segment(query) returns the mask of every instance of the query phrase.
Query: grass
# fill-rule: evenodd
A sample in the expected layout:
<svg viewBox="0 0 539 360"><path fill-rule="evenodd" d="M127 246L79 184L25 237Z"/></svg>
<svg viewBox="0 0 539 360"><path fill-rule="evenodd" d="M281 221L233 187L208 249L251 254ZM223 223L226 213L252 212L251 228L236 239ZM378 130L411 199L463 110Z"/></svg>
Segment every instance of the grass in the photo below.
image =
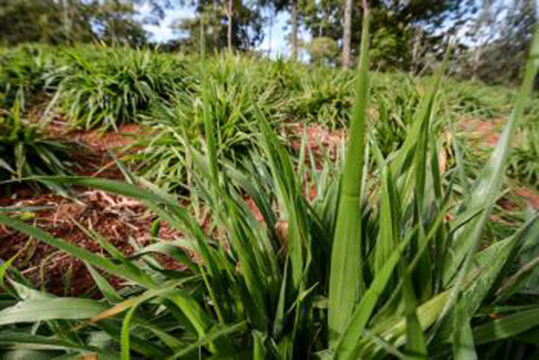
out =
<svg viewBox="0 0 539 360"><path fill-rule="evenodd" d="M44 46L34 45L22 46L12 49L0 49L0 108L9 109L14 103L17 97L18 91L23 91L26 100L31 102L38 100L41 94L53 92L58 83L63 69L57 58L50 49Z"/></svg>
<svg viewBox="0 0 539 360"><path fill-rule="evenodd" d="M156 133L154 137L142 141L134 146L143 148L133 159L138 165L138 171L160 187L170 190L183 186L187 177L186 168L189 156L187 149L190 146L200 150L204 144L205 132L205 117L207 116L215 131L219 155L235 162L246 156L256 140L255 117L255 107L251 99L256 98L259 106L272 117L274 125L282 121L278 109L282 100L275 97L276 89L271 85L259 83L260 75L248 61L238 58L230 57L221 62L214 62L207 70L206 85L196 84L192 86L189 92L179 91L173 94L168 105L158 103L154 106L148 122L150 126ZM209 104L209 109L204 110L204 104ZM204 85L209 89L204 92Z"/></svg>
<svg viewBox="0 0 539 360"><path fill-rule="evenodd" d="M509 167L509 175L520 180L524 183L539 189L539 161L536 159L539 159L539 124L535 119L524 126L519 135L521 138L515 149L515 153L511 159Z"/></svg>
<svg viewBox="0 0 539 360"><path fill-rule="evenodd" d="M98 56L92 54L93 48L70 50L69 55L72 61L70 71L62 80L57 95L60 108L71 120L74 127L80 127L88 129L99 127L104 130L111 129L117 130L121 124L135 121L149 109L151 103L158 102L169 97L175 89L181 89L184 85L182 74L182 63L180 58L161 56L150 51L135 51L127 49L102 50Z"/></svg>
<svg viewBox="0 0 539 360"><path fill-rule="evenodd" d="M85 250L19 220L0 214L0 223L75 256L86 263L103 298L57 298L37 291L7 262L0 267L0 276L6 292L0 303L0 342L5 356L70 356L96 354L101 358L245 358L264 359L321 358L325 359L430 358L490 358L492 349L534 355L535 346L525 344L539 325L539 306L522 292L536 261L526 262L527 250L539 233L537 215L529 217L523 227L497 242L487 230L492 221L490 216L500 193L517 128L523 119L526 102L538 69L539 35L535 40L524 81L502 135L487 164L468 188L461 182L462 191L454 190L454 180L466 165L457 159L454 171L441 173L438 161L439 143L433 131L433 119L440 104L441 73L434 77L421 95L401 146L385 156L366 117L369 107L367 31L363 31L361 59L357 75L345 164L318 168L305 147L297 160L289 155L256 98L243 99L252 111L255 140L249 156L241 164L230 161L220 147L220 126L212 100L216 90L207 76L200 90L200 118L205 130L199 147L180 131L191 177L192 209L180 206L178 200L142 178L132 177L133 183L91 178L55 177L55 183L87 186L144 200L150 210L185 236L169 243L155 238L153 243L126 257L102 238L98 238L106 257ZM186 268L180 271L163 268L155 254L165 254ZM211 214L209 223L202 226L196 215L201 207ZM264 219L257 221L245 198L253 199ZM124 279L124 286L115 290L106 278L111 275ZM314 200L304 195L304 190L316 188ZM368 174L365 164L375 164ZM524 261L515 268L515 257Z"/></svg>
<svg viewBox="0 0 539 360"><path fill-rule="evenodd" d="M302 122L320 124L324 125L332 129L341 128L349 123L349 113L352 103L351 84L353 84L353 79L349 74L331 69L320 68L316 68L301 75L300 88L292 97L287 110L288 114L296 118Z"/></svg>
<svg viewBox="0 0 539 360"><path fill-rule="evenodd" d="M25 117L24 94L20 91L11 109L0 114L0 183L9 193L15 184L25 183L35 187L40 183L34 180L25 181L31 177L49 175L68 175L73 166L72 153L75 145L64 140L48 138L41 125L29 122ZM53 184L46 182L48 186L57 189Z"/></svg>
<svg viewBox="0 0 539 360"><path fill-rule="evenodd" d="M200 57L158 53L154 51L89 46L72 49L29 45L10 49L0 49L0 92L5 94L3 109L9 109L18 90L22 89L30 103L49 103L46 112L64 117L73 129L117 130L123 123L146 122L158 130L151 148L135 158L144 160L137 165L153 181L171 188L178 187L185 178L185 152L174 134L181 128L189 128L190 142L199 143L200 120L189 104L200 104L200 86L203 75L200 70ZM252 127L245 129L252 117L245 105L245 93L262 97L260 107L274 123L295 122L321 125L331 130L345 128L349 125L354 95L354 73L320 67L292 64L283 60L271 61L249 56L228 56L222 59L216 57L211 59L207 70L213 86L220 92L212 94L212 106L222 112L215 115L228 123L229 130L239 125L238 134L250 135ZM405 74L372 72L371 77L371 99L368 111L375 138L385 157L403 144L415 111L428 86L429 78L416 79ZM472 82L460 82L448 79L441 93L433 129L437 132L447 128L447 122L459 122L466 119L479 119L489 122L508 116L515 90L501 87L488 87ZM524 134L525 141L513 157L510 174L525 183L533 185L537 164L532 148L533 134ZM222 142L232 142L228 153L233 159L235 149L239 149L239 155L246 152L249 141L233 140L230 131L223 129L226 138ZM531 110L526 116L526 123L533 123L535 111ZM247 114L232 114L236 109L247 110ZM533 127L524 127L524 133ZM475 160L464 157L469 163ZM458 133L458 123L454 130Z"/></svg>

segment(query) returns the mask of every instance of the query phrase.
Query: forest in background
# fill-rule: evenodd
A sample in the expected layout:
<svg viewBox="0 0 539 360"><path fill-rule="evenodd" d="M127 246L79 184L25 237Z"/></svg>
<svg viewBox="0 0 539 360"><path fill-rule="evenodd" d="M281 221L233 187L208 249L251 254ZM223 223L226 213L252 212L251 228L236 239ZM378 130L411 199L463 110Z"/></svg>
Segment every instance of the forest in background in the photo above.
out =
<svg viewBox="0 0 539 360"><path fill-rule="evenodd" d="M290 59L301 58L308 62L346 68L357 59L361 34L362 4L349 0L206 0L200 1L178 0L0 0L0 44L9 45L31 42L54 44L92 43L136 47L157 46L163 51L178 51L191 52L200 50L202 27L206 49L216 52L226 50L255 52L265 35L271 36L277 15L284 12L290 14L286 30ZM464 79L482 80L489 83L517 84L521 78L520 66L524 59L538 15L537 3L533 0L371 0L369 4L371 11L371 67L384 71L399 70L415 73L430 73L439 62L449 42L453 41L457 50L448 71ZM179 38L160 44L152 43L144 25L159 23L167 12L176 7L193 9L192 17L176 19L172 25Z"/></svg>

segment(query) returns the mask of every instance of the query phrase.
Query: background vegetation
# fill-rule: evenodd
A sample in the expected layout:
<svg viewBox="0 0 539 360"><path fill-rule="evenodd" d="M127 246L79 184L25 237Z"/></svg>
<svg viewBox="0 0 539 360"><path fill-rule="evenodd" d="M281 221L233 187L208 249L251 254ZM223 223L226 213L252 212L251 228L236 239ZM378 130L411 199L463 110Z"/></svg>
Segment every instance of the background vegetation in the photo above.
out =
<svg viewBox="0 0 539 360"><path fill-rule="evenodd" d="M256 52L264 37L277 33L276 16L288 14L287 32L290 58L334 66L350 67L358 56L363 8L351 0L221 0L217 1L151 0L3 0L0 4L0 42L9 45L32 42L60 45L79 43L94 43L134 47L157 46L162 50L200 52L201 26L206 51L219 52L225 49L246 52ZM370 66L376 69L409 71L413 73L432 73L432 67L440 60L449 42L454 39L459 54L448 65L448 72L463 78L499 84L519 84L522 78L521 70L537 19L535 0L443 0L397 1L371 0L371 57ZM192 11L192 16L173 19L171 26L177 37L164 44L155 44L145 25L160 23L169 10L183 8Z"/></svg>

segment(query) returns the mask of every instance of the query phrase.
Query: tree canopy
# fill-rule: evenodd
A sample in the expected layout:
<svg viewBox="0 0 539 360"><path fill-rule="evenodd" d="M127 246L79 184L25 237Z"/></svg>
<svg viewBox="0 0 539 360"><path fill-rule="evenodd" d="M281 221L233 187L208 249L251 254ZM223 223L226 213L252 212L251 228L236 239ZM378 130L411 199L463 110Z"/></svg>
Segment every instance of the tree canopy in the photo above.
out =
<svg viewBox="0 0 539 360"><path fill-rule="evenodd" d="M251 51L261 44L265 33L270 33L277 13L286 12L290 13L289 39L292 59L300 47L308 53L307 61L332 66L346 66L357 58L361 31L362 6L356 1L345 0L113 0L0 0L0 41L7 46L25 42L40 42L52 44L63 44L97 42L113 45L141 46L149 43L150 36L144 29L147 23L158 23L170 6L184 6L193 9L193 16L173 20L173 30L179 37L161 48L194 51L200 48L202 29L206 49L218 52L227 48L238 51ZM518 81L519 67L531 37L532 29L538 21L535 0L368 0L371 16L371 65L379 69L419 72L441 57L451 37L456 38L458 61L454 61L451 71L467 78L489 80L491 73L503 73L502 82ZM300 28L308 33L308 39L299 39Z"/></svg>

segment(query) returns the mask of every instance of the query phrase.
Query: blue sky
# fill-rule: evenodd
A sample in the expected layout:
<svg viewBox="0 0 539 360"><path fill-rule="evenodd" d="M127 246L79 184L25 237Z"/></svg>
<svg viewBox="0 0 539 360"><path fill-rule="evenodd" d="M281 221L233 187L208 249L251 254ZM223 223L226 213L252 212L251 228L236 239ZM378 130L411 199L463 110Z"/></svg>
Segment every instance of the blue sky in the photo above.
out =
<svg viewBox="0 0 539 360"><path fill-rule="evenodd" d="M151 39L158 42L164 42L181 37L181 34L172 30L171 25L179 19L186 18L190 18L195 17L194 8L186 6L177 6L173 8L166 10L165 17L158 25L147 24L143 26L151 35ZM271 56L288 55L289 51L289 47L286 40L287 32L288 34L287 24L289 20L289 12L281 12L275 19L270 39L269 26L264 26L264 38L258 49L268 53L271 49ZM143 14L148 11L144 6L140 11ZM270 14L264 14L266 17Z"/></svg>

